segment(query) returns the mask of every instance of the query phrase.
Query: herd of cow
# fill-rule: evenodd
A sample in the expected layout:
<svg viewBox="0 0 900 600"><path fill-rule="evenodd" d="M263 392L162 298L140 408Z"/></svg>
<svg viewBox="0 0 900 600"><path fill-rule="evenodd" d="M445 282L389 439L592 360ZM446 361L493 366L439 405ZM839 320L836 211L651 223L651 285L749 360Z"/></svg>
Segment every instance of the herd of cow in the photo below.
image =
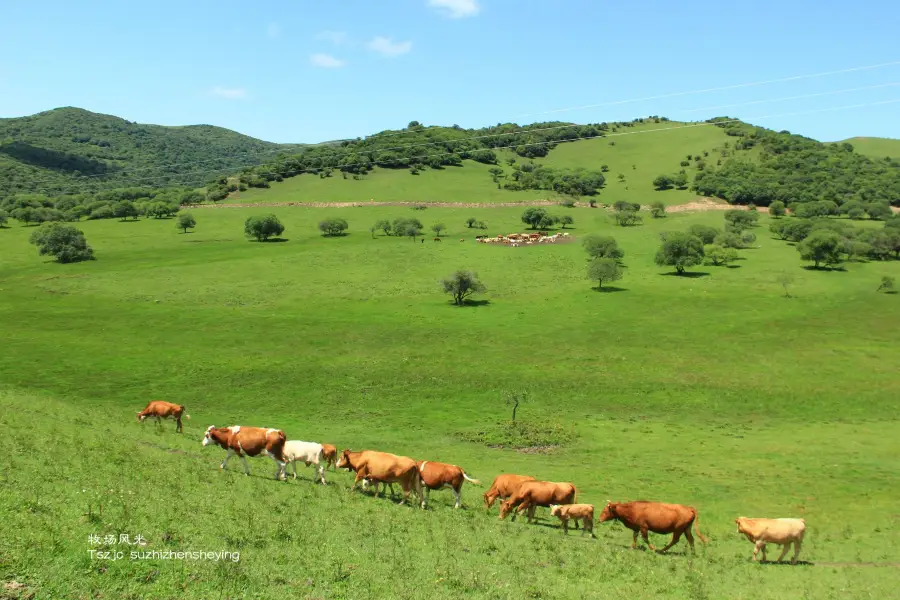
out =
<svg viewBox="0 0 900 600"><path fill-rule="evenodd" d="M476 236L477 243L502 244L517 247L521 245L527 245L543 243L554 243L558 240L562 239L569 238L569 232L558 232L551 234L548 232L538 232L534 233L518 233L494 236Z"/></svg>
<svg viewBox="0 0 900 600"><path fill-rule="evenodd" d="M235 454L241 459L246 475L251 474L245 457L267 456L277 463L276 479L285 480L287 465L291 463L295 480L298 461L315 467L317 479L325 485L325 467L340 468L357 473L351 491L361 482L363 490L374 483L375 495L389 486L394 497L393 483L399 483L403 493L402 505L414 492L424 510L431 490L450 488L456 497L455 509L461 506L461 489L465 480L480 486L479 480L470 477L458 465L418 460L374 450L353 451L346 449L338 455L336 446L288 439L280 429L240 426L220 427L208 426L202 441L202 446L217 445L227 451L220 468L225 469L230 458ZM490 509L497 499L501 498L500 519L526 512L530 524L538 506L547 507L561 522L564 533L568 533L569 521L582 526L582 535L589 534L593 538L594 505L576 503L576 487L571 483L540 481L530 476L504 474L498 476L483 497L486 509ZM672 534L672 540L658 552L666 552L685 535L693 553L694 543L691 526L703 543L709 542L699 531L697 510L690 506L643 501L623 503L608 502L596 520L602 522L617 520L633 532L632 548L636 547L639 533L650 550L656 550L649 540L648 533ZM804 518L757 518L737 517L737 531L754 544L753 559L762 551L762 559L766 561L766 543L782 545L782 552L778 559L780 563L793 544L792 564L796 564L806 529ZM148 418L176 420L176 432L183 432L182 417L189 418L184 406L163 401L152 401L136 415L139 423Z"/></svg>

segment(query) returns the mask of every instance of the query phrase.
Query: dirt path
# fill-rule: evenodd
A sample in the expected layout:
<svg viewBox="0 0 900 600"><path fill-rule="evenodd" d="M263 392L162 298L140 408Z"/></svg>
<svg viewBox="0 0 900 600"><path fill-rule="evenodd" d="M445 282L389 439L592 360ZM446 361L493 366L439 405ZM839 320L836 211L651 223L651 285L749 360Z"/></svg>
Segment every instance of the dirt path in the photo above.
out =
<svg viewBox="0 0 900 600"><path fill-rule="evenodd" d="M411 207L416 206L458 208L488 208L511 207L540 206L558 206L559 202L548 200L536 200L532 201L487 203L442 202L366 201L360 202L270 202L248 203L226 203L190 205L190 208L215 209L274 207L339 208L385 206L392 206ZM740 205L731 205L721 200L709 198L702 199L684 204L667 206L666 210L670 213L693 211L726 210L747 210L748 206ZM586 208L591 205L584 202L577 202L576 207ZM768 212L766 207L756 207L757 212ZM900 207L891 207L895 213L900 213ZM642 206L642 210L648 211L650 206Z"/></svg>

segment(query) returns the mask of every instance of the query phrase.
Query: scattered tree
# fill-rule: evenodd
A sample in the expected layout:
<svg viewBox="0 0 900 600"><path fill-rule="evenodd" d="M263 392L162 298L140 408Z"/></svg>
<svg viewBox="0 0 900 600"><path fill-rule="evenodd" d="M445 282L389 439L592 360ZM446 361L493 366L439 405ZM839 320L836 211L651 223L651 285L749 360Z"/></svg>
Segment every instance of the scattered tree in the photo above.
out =
<svg viewBox="0 0 900 600"><path fill-rule="evenodd" d="M777 219L785 216L786 212L786 208L784 202L777 200L771 203L768 208L768 213L773 217Z"/></svg>
<svg viewBox="0 0 900 600"><path fill-rule="evenodd" d="M347 230L349 226L348 222L342 218L329 218L322 221L318 224L318 228L322 232L324 236L329 237L344 235L345 230Z"/></svg>
<svg viewBox="0 0 900 600"><path fill-rule="evenodd" d="M40 255L50 255L55 257L59 263L70 263L94 259L93 250L87 243L82 231L73 226L54 222L43 224L30 235L29 242L38 247Z"/></svg>
<svg viewBox="0 0 900 600"><path fill-rule="evenodd" d="M176 223L177 229L181 229L186 234L188 229L196 227L196 221L192 214L188 212L178 214Z"/></svg>
<svg viewBox="0 0 900 600"><path fill-rule="evenodd" d="M442 280L441 284L444 292L452 295L454 303L459 306L463 305L473 293L482 293L487 290L483 283L479 281L476 274L468 271L458 270L451 276Z"/></svg>
<svg viewBox="0 0 900 600"><path fill-rule="evenodd" d="M652 203L650 209L651 214L652 218L662 218L666 217L666 208L665 203L657 201Z"/></svg>
<svg viewBox="0 0 900 600"><path fill-rule="evenodd" d="M704 257L702 240L696 236L683 232L667 232L661 235L663 241L655 256L655 263L660 266L674 266L678 275L684 274L687 267L700 264Z"/></svg>
<svg viewBox="0 0 900 600"><path fill-rule="evenodd" d="M592 280L598 282L598 289L601 289L604 281L609 282L619 280L622 276L622 272L618 262L614 259L610 258L593 258L588 265L587 277Z"/></svg>
<svg viewBox="0 0 900 600"><path fill-rule="evenodd" d="M705 263L714 266L724 266L731 262L737 260L738 256L737 251L733 248L725 247L715 244L709 244L704 246Z"/></svg>
<svg viewBox="0 0 900 600"><path fill-rule="evenodd" d="M717 236L722 232L714 227L702 224L695 224L690 227L688 231L690 234L700 238L704 245L712 244Z"/></svg>
<svg viewBox="0 0 900 600"><path fill-rule="evenodd" d="M790 286L793 284L795 277L792 273L783 272L776 277L776 282L782 286L784 294L784 297L789 298L791 297L789 290Z"/></svg>
<svg viewBox="0 0 900 600"><path fill-rule="evenodd" d="M673 183L677 189L686 189L688 185L688 181L687 174L682 171L677 174L672 180L672 184Z"/></svg>
<svg viewBox="0 0 900 600"><path fill-rule="evenodd" d="M385 235L391 235L391 230L392 226L390 221L386 219L381 219L374 224L373 229L381 229Z"/></svg>
<svg viewBox="0 0 900 600"><path fill-rule="evenodd" d="M413 223L409 223L406 227L404 233L406 236L410 237L413 242L415 242L417 237L421 233L421 229Z"/></svg>
<svg viewBox="0 0 900 600"><path fill-rule="evenodd" d="M852 220L863 220L867 217L865 210L861 207L852 207L848 212L848 218Z"/></svg>
<svg viewBox="0 0 900 600"><path fill-rule="evenodd" d="M373 239L375 239L375 232L379 230L379 228L377 224L376 224L369 227L369 230Z"/></svg>
<svg viewBox="0 0 900 600"><path fill-rule="evenodd" d="M893 291L895 282L895 278L891 276L882 276L880 284L876 291L882 291L889 292Z"/></svg>
<svg viewBox="0 0 900 600"><path fill-rule="evenodd" d="M0 228L1 228L5 227L8 221L9 216L7 212L4 210L0 209Z"/></svg>
<svg viewBox="0 0 900 600"><path fill-rule="evenodd" d="M759 216L758 210L726 210L724 216L725 220L730 227L730 230L736 233L740 233L746 229L756 226Z"/></svg>
<svg viewBox="0 0 900 600"><path fill-rule="evenodd" d="M584 249L591 258L604 258L616 260L621 260L624 256L624 252L619 248L615 239L610 236L604 236L597 234L590 234L584 237L582 243Z"/></svg>
<svg viewBox="0 0 900 600"><path fill-rule="evenodd" d="M393 235L400 237L408 235L414 239L424 228L423 224L417 218L411 218L401 217L394 220L392 224ZM410 235L410 230L411 228L416 230L415 235Z"/></svg>
<svg viewBox="0 0 900 600"><path fill-rule="evenodd" d="M884 220L890 218L893 214L888 204L884 203L870 203L865 208L866 212L872 220Z"/></svg>
<svg viewBox="0 0 900 600"><path fill-rule="evenodd" d="M475 227L479 229L487 229L487 224L482 221L478 221L475 223Z"/></svg>
<svg viewBox="0 0 900 600"><path fill-rule="evenodd" d="M797 246L802 260L814 261L814 268L818 269L820 265L831 266L840 264L842 260L843 246L841 237L837 233L823 229L811 233Z"/></svg>
<svg viewBox="0 0 900 600"><path fill-rule="evenodd" d="M574 220L572 216L568 215L564 215L559 218L560 225L561 223L561 228L565 229L567 225L571 225L574 224Z"/></svg>
<svg viewBox="0 0 900 600"><path fill-rule="evenodd" d="M516 423L516 413L520 404L523 404L528 401L528 397L527 392L523 392L519 393L511 393L507 394L506 405L512 405L512 423Z"/></svg>
<svg viewBox="0 0 900 600"><path fill-rule="evenodd" d="M674 178L668 175L665 174L657 176L653 181L653 184L656 190L666 190L671 188L674 184Z"/></svg>
<svg viewBox="0 0 900 600"><path fill-rule="evenodd" d="M136 221L138 217L138 211L132 202L123 200L116 203L112 208L114 216L120 218L120 220L125 221L128 217L132 217Z"/></svg>
<svg viewBox="0 0 900 600"><path fill-rule="evenodd" d="M445 224L441 223L436 223L431 226L431 230L436 234L436 236L440 237L442 231L446 229L446 228Z"/></svg>
<svg viewBox="0 0 900 600"><path fill-rule="evenodd" d="M256 239L258 242L267 241L270 237L279 236L284 232L285 228L274 213L269 215L253 216L246 218L244 229L245 234Z"/></svg>
<svg viewBox="0 0 900 600"><path fill-rule="evenodd" d="M534 207L532 207L525 210L521 217L521 221L529 225L531 229L544 229L552 227L555 222L554 218L549 215L545 209Z"/></svg>
<svg viewBox="0 0 900 600"><path fill-rule="evenodd" d="M476 219L473 217L471 217L466 220L466 224L468 228L472 228L476 222Z"/></svg>

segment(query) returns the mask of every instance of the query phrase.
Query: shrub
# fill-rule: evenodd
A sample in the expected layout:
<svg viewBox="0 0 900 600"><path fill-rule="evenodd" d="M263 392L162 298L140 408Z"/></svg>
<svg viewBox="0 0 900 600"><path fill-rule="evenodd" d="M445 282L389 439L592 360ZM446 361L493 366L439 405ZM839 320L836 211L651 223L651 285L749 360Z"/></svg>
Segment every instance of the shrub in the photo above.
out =
<svg viewBox="0 0 900 600"><path fill-rule="evenodd" d="M784 202L776 200L771 203L768 208L768 211L771 216L775 218L780 218L786 215L786 208Z"/></svg>
<svg viewBox="0 0 900 600"><path fill-rule="evenodd" d="M323 235L328 237L344 235L345 230L347 230L349 226L348 222L342 218L329 218L320 222L318 225L319 230L322 231Z"/></svg>
<svg viewBox="0 0 900 600"><path fill-rule="evenodd" d="M574 220L572 216L568 215L564 215L559 218L559 221L562 228L565 229L567 225L571 225L574 224Z"/></svg>
<svg viewBox="0 0 900 600"><path fill-rule="evenodd" d="M723 266L738 259L737 251L734 248L726 247L716 244L704 245L704 251L705 263L714 266Z"/></svg>
<svg viewBox="0 0 900 600"><path fill-rule="evenodd" d="M0 209L0 228L5 227L8 221L9 217L8 213L4 210Z"/></svg>
<svg viewBox="0 0 900 600"><path fill-rule="evenodd" d="M267 241L270 237L279 236L284 232L285 228L274 214L248 217L245 222L244 231L246 235L253 237L258 241Z"/></svg>
<svg viewBox="0 0 900 600"><path fill-rule="evenodd" d="M31 234L29 241L38 247L40 255L53 255L59 263L70 263L94 259L93 250L87 243L82 231L72 226L59 223L48 223L41 226Z"/></svg>
<svg viewBox="0 0 900 600"><path fill-rule="evenodd" d="M624 258L624 252L618 246L616 241L613 237L596 234L590 234L583 239L582 244L584 249L591 258L604 258L618 260Z"/></svg>
<svg viewBox="0 0 900 600"><path fill-rule="evenodd" d="M188 229L196 227L196 221L190 212L186 212L178 215L176 224L177 228L183 230L186 234Z"/></svg>
<svg viewBox="0 0 900 600"><path fill-rule="evenodd" d="M389 220L383 219L376 222L373 227L374 230L380 229L387 235L391 235L391 228L392 226Z"/></svg>
<svg viewBox="0 0 900 600"><path fill-rule="evenodd" d="M602 289L602 284L604 281L609 282L619 280L622 276L622 272L618 263L614 258L595 258L588 264L587 273L587 277L592 280L598 282L598 289Z"/></svg>
<svg viewBox="0 0 900 600"><path fill-rule="evenodd" d="M893 291L895 282L895 278L891 276L882 276L880 284L876 291L884 291L886 292Z"/></svg>
<svg viewBox="0 0 900 600"><path fill-rule="evenodd" d="M92 210L87 219L93 220L98 219L105 219L114 218L115 214L114 213L113 208L108 205L104 205L99 207Z"/></svg>
<svg viewBox="0 0 900 600"><path fill-rule="evenodd" d="M704 256L703 245L702 241L697 237L688 233L680 232L669 232L662 234L663 241L655 256L655 263L660 266L674 266L679 275L684 274L687 267L700 264Z"/></svg>
<svg viewBox="0 0 900 600"><path fill-rule="evenodd" d="M865 211L861 206L857 206L852 208L848 211L848 217L852 220L864 220L867 216Z"/></svg>
<svg viewBox="0 0 900 600"><path fill-rule="evenodd" d="M670 189L674 184L674 180L671 176L663 174L658 176L653 180L653 184L656 190L663 190Z"/></svg>
<svg viewBox="0 0 900 600"><path fill-rule="evenodd" d="M446 228L445 224L441 223L436 223L431 226L431 230L439 237L440 237L442 231L446 229Z"/></svg>
<svg viewBox="0 0 900 600"><path fill-rule="evenodd" d="M533 207L527 209L523 213L521 217L522 222L528 224L531 229L544 229L552 227L555 222L554 218L552 217L542 208Z"/></svg>
<svg viewBox="0 0 900 600"><path fill-rule="evenodd" d="M798 250L801 256L801 259L814 262L814 267L819 268L822 264L829 266L840 264L842 261L841 255L843 251L843 245L841 237L835 232L823 229L809 234L798 246Z"/></svg>
<svg viewBox="0 0 900 600"><path fill-rule="evenodd" d="M479 281L476 274L468 271L458 270L452 275L442 280L441 285L444 292L451 294L454 304L461 306L468 300L472 294L485 292L486 288L483 283Z"/></svg>
<svg viewBox="0 0 900 600"><path fill-rule="evenodd" d="M399 217L393 221L392 226L393 235L400 236L409 235L409 230L412 228L416 230L415 234L410 237L415 237L424 227L422 222L415 218Z"/></svg>
<svg viewBox="0 0 900 600"><path fill-rule="evenodd" d="M471 217L466 220L466 224L468 228L472 228L476 222L476 219L473 217Z"/></svg>
<svg viewBox="0 0 900 600"><path fill-rule="evenodd" d="M658 201L651 204L650 211L652 218L662 218L666 217L666 207L664 203Z"/></svg>
<svg viewBox="0 0 900 600"><path fill-rule="evenodd" d="M878 203L870 203L864 209L871 219L878 220L884 220L892 217L892 212L888 204Z"/></svg>
<svg viewBox="0 0 900 600"><path fill-rule="evenodd" d="M759 218L759 213L755 210L727 210L724 216L725 220L735 233L739 233L744 230L755 226Z"/></svg>
<svg viewBox="0 0 900 600"><path fill-rule="evenodd" d="M131 201L124 201L117 202L112 208L114 216L119 218L123 221L130 217L136 220L138 217L138 210Z"/></svg>
<svg viewBox="0 0 900 600"><path fill-rule="evenodd" d="M704 244L712 244L715 239L721 232L716 228L711 226L700 224L694 224L688 230L689 234L693 235L701 239Z"/></svg>

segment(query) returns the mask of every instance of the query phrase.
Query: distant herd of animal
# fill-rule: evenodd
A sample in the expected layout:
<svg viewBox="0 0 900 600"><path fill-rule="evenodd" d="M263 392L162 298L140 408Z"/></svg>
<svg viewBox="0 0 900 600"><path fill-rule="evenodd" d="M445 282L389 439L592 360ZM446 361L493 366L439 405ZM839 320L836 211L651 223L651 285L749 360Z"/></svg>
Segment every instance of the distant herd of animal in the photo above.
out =
<svg viewBox="0 0 900 600"><path fill-rule="evenodd" d="M208 426L202 441L202 446L217 445L227 451L220 468L225 469L230 458L235 454L241 459L246 475L251 474L245 457L268 456L278 464L275 479L284 480L288 463L293 466L293 479L297 479L297 463L302 462L307 466L314 465L317 479L325 485L325 467L340 468L357 473L351 491L361 482L363 490L374 483L376 497L381 484L394 495L393 484L398 483L402 487L404 505L414 491L424 510L431 490L450 488L456 497L455 509L461 506L461 490L464 480L479 486L481 481L470 477L459 466L431 461L424 461L373 450L353 451L345 449L339 455L334 445L286 439L285 433L279 429L241 426L219 427ZM568 533L569 521L577 528L580 520L583 534L593 537L594 505L575 503L576 489L572 483L540 481L531 476L503 474L498 476L483 497L486 509L490 509L497 499L501 498L500 519L525 512L531 524L537 506L548 507L552 516L559 518L564 532ZM648 533L672 534L672 540L658 552L666 552L685 535L693 553L694 543L691 526L703 543L709 542L699 531L697 510L690 506L643 501L622 503L608 502L596 520L602 522L617 520L633 532L632 548L636 547L639 533L650 550L656 550L649 540ZM779 563L793 544L792 564L796 564L806 530L805 520L796 518L757 518L737 517L737 531L754 544L753 559L762 551L762 560L766 561L766 543L782 545ZM176 420L176 432L183 432L182 417L189 418L184 406L163 401L152 401L136 415L139 423L148 418Z"/></svg>

